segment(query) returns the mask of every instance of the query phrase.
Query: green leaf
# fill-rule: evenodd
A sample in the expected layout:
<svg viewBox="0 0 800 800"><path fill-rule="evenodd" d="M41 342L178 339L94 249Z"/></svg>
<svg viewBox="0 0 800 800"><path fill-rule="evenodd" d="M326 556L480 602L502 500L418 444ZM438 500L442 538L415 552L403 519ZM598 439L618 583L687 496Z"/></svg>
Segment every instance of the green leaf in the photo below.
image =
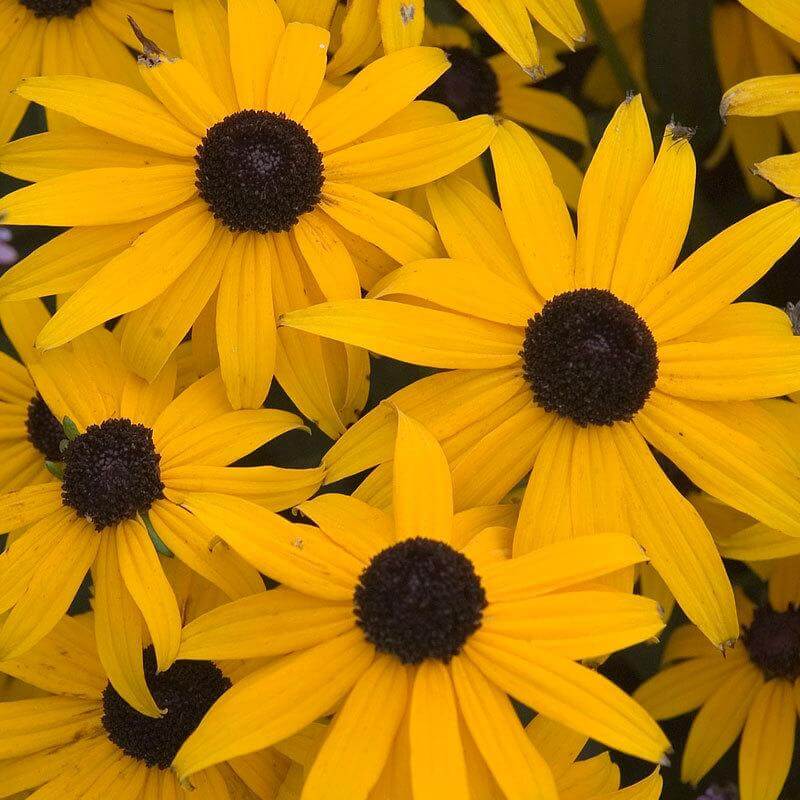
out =
<svg viewBox="0 0 800 800"><path fill-rule="evenodd" d="M79 435L79 431L76 425L69 417L65 416L62 423L63 429L68 441L74 441Z"/></svg>
<svg viewBox="0 0 800 800"><path fill-rule="evenodd" d="M157 552L167 557L174 557L174 555L170 549L165 544L156 531L151 521L147 512L141 512L140 516L144 524L150 538Z"/></svg>
<svg viewBox="0 0 800 800"><path fill-rule="evenodd" d="M45 465L48 471L60 480L63 480L63 465L61 462L57 462L46 460Z"/></svg>
<svg viewBox="0 0 800 800"><path fill-rule="evenodd" d="M647 0L645 8L643 37L648 84L662 114L662 124L666 124L671 118L683 125L697 129L693 144L700 159L709 153L720 136L722 127L718 112L722 92L716 68L711 29L712 0Z"/></svg>

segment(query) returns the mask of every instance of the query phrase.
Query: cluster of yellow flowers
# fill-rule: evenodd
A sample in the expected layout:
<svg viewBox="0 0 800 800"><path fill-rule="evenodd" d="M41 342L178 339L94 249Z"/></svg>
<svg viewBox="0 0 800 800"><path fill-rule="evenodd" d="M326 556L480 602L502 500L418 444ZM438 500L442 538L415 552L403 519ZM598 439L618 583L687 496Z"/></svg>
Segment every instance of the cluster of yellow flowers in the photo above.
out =
<svg viewBox="0 0 800 800"><path fill-rule="evenodd" d="M719 4L712 20L729 124L714 159L733 148L756 199L792 195L749 215L686 256L697 174L690 129L670 123L655 153L643 96L619 92L608 60L595 60L586 87L596 102L619 104L593 153L584 114L565 96L535 84L562 67L557 54L611 34L640 79L643 0L459 0L470 21L461 27L430 22L419 0L0 0L0 171L26 184L0 198L1 224L65 228L0 276L0 321L17 357L0 358L0 638L0 799L70 800L658 800L671 746L656 721L700 709L680 759L683 780L697 785L739 737L741 800L777 800L792 763L800 676L800 320L772 306L736 300L800 239L800 154L780 155L781 135L800 149L800 89L800 8L794 0L744 0ZM611 653L659 637L676 603L690 621L669 637L661 671L630 695L596 669ZM334 441L317 467L287 468L245 458L275 438L305 427L304 418ZM370 353L432 370L369 410ZM650 762L647 778L625 788L607 751L584 757L588 740ZM769 585L760 605L731 585L722 557L747 561ZM46 108L47 132L13 139L30 102ZM585 152L586 174L551 141L554 135ZM275 380L299 414L264 405ZM499 53L483 58L471 44L479 31L496 41ZM68 614L89 574L92 610ZM587 34L581 12L589 7L603 25Z"/></svg>

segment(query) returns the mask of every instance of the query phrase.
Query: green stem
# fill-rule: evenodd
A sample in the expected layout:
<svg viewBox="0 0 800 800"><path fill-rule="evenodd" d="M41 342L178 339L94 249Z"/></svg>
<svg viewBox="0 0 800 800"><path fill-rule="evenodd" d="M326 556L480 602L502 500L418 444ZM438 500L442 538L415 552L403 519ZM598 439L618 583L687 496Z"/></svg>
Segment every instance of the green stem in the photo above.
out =
<svg viewBox="0 0 800 800"><path fill-rule="evenodd" d="M639 87L623 55L619 48L615 37L610 29L602 12L598 5L596 0L579 0L590 28L608 61L616 80L623 92L639 93Z"/></svg>

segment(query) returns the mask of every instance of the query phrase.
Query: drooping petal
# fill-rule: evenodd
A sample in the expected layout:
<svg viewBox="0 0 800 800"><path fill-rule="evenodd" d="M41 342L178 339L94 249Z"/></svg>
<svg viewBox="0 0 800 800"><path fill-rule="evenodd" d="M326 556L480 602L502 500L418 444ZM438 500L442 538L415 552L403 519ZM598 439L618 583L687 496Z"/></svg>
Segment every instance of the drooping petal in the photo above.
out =
<svg viewBox="0 0 800 800"><path fill-rule="evenodd" d="M256 751L288 737L330 710L362 676L374 659L375 650L364 641L361 630L354 630L311 649L281 660L259 671L223 695L206 716L200 726L186 741L173 762L174 767L182 778L211 765L230 758ZM298 675L306 676L304 680L298 681Z"/></svg>

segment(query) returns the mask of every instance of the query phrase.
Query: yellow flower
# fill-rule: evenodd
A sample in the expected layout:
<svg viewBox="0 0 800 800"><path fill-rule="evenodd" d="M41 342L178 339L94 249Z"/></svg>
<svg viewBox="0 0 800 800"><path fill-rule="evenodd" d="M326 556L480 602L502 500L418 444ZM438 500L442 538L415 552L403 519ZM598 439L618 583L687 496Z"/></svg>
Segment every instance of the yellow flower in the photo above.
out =
<svg viewBox="0 0 800 800"><path fill-rule="evenodd" d="M507 695L603 743L658 762L668 744L662 733L619 688L575 660L596 657L654 636L664 626L656 603L644 598L591 586L595 579L645 559L631 537L607 534L552 545L516 559L509 559L515 506L491 506L454 513L450 471L443 452L433 436L417 422L400 413L394 464L392 515L346 495L324 494L299 506L299 510L318 525L294 524L242 501L209 494L185 497L185 505L236 550L245 541L250 562L283 584L280 588L222 606L186 627L179 656L186 659L278 657L219 700L175 759L176 769L185 777L218 762L270 746L338 707L330 732L308 775L303 800L321 797L365 798L377 784L397 789L411 785L417 799L446 797L461 800L470 797L470 763L480 757L506 797L556 798L551 770L524 734Z"/></svg>
<svg viewBox="0 0 800 800"><path fill-rule="evenodd" d="M169 9L173 6L171 0L30 0L0 0L0 143L5 143L12 137L28 105L27 99L9 94L22 78L45 74L66 73L113 80L134 86L141 86L135 62L127 48L138 44L125 18L132 15L166 46L172 47L176 39ZM47 117L50 131L64 126L64 117L49 110Z"/></svg>
<svg viewBox="0 0 800 800"><path fill-rule="evenodd" d="M224 546L215 546L214 534L180 506L185 492L210 491L244 497L278 511L313 495L322 478L322 469L288 470L271 467L226 467L282 433L302 427L301 419L290 413L268 409L231 411L217 371L193 384L173 400L177 367L172 359L152 385L131 373L122 363L117 339L102 327L75 339L70 346L46 353L28 365L39 393L55 418L64 421L64 453L54 470L62 478L0 495L0 531L24 530L0 557L0 610L9 611L0 628L0 660L17 656L39 641L66 611L90 568L95 588L96 632L102 661L117 690L142 713L159 714L143 682L140 652L126 649L126 637L140 637L145 627L151 635L161 670L174 662L180 641L179 607L159 562L157 550L168 551L223 590L228 597L238 598L264 589L260 575Z"/></svg>
<svg viewBox="0 0 800 800"><path fill-rule="evenodd" d="M72 292L36 340L41 349L54 348L113 317L123 315L122 354L140 376L152 381L198 317L206 339L216 337L221 373L233 407L258 408L263 402L274 373L299 409L332 436L340 435L366 400L368 360L352 348L324 345L305 334L276 337L274 314L321 300L361 296L355 262L366 239L401 263L442 252L435 229L407 209L377 195L428 182L472 160L488 146L497 128L489 116L363 141L366 136L400 113L449 66L442 51L431 48L410 48L373 62L338 92L324 81L329 32L309 24L285 24L274 1L230 0L226 14L216 0L178 0L174 9L183 60L164 55L145 39L139 70L157 100L122 85L75 76L28 79L17 93L85 123L80 130L29 137L0 149L0 170L37 183L2 198L0 209L6 223L75 226L8 271L0 281L0 294L5 300Z"/></svg>
<svg viewBox="0 0 800 800"><path fill-rule="evenodd" d="M739 785L742 800L777 800L792 762L797 715L800 705L800 556L777 563L769 581L768 598L756 605L737 589L737 602L742 630L741 643L724 657L691 625L680 627L671 637L663 655L662 671L641 686L634 695L658 720L674 717L700 709L691 726L682 761L682 779L696 786L742 734L739 752Z"/></svg>
<svg viewBox="0 0 800 800"><path fill-rule="evenodd" d="M729 90L737 84L748 79L783 72L793 72L795 60L800 58L800 44L773 30L746 9L733 2L715 3L712 14L712 33L715 58L723 90ZM734 118L729 119L717 146L703 165L711 169L723 160L732 149L750 193L758 201L769 201L775 197L775 190L761 178L771 180L771 176L753 172L753 165L782 152L784 137L792 149L800 150L800 116L786 115L774 120ZM602 0L601 6L608 6L610 20L620 26L614 30L618 42L636 77L643 85L646 79L641 24L644 8L644 0ZM589 71L584 88L588 97L605 105L617 102L622 93L606 60L599 57ZM755 10L775 4L774 0L753 0L741 4ZM800 21L800 14L786 11L792 15ZM784 110L796 110L799 105L796 101L793 107ZM768 111L752 116L767 116Z"/></svg>
<svg viewBox="0 0 800 800"><path fill-rule="evenodd" d="M196 792L182 788L174 772L169 769L173 756L218 697L248 673L248 667L235 662L217 663L209 661L179 662L160 672L151 646L142 651L143 643L135 637L130 642L144 660L148 686L163 713L156 718L143 715L126 703L107 679L97 653L103 644L93 638L91 614L62 618L52 631L27 654L0 663L0 671L40 690L32 697L10 700L3 696L0 708L0 797L41 788L31 796L49 796L67 800L102 798L124 800L274 800L287 775L290 760L273 749L216 765L193 778ZM176 570L170 579L181 601L184 622L191 622L199 612L216 607L225 597L184 571Z"/></svg>
<svg viewBox="0 0 800 800"><path fill-rule="evenodd" d="M329 75L343 75L366 61L381 44L387 53L421 43L426 27L425 0L349 0L345 14L337 14L337 0L277 0L288 19L310 22L327 27L334 25L341 30L341 43L332 62ZM542 75L542 58L531 21L531 17L548 32L574 50L575 43L585 41L585 27L576 0L457 0L462 8L474 17L481 27L531 76Z"/></svg>
<svg viewBox="0 0 800 800"><path fill-rule="evenodd" d="M551 769L559 797L575 800L658 800L661 794L662 782L658 769L636 784L620 790L620 771L606 752L584 759L577 758L587 745L586 737L538 714L524 729L527 737ZM328 724L314 723L299 734L276 745L277 750L291 758L292 763L281 789L281 800L301 800L305 778L328 731ZM472 741L465 737L464 742L471 787L475 800L501 800L505 797L499 789ZM414 800L407 780L400 786L391 784L388 779L380 782L369 795L369 800ZM530 789L523 797L532 797Z"/></svg>
<svg viewBox="0 0 800 800"><path fill-rule="evenodd" d="M286 315L285 324L417 364L453 370L423 379L393 395L394 404L420 419L441 440L453 466L457 508L497 502L533 469L522 506L515 553L582 532L627 528L637 538L687 614L716 644L738 635L732 590L712 538L692 506L671 485L646 445L664 453L703 490L783 532L800 537L800 477L796 459L754 399L787 393L800 383L800 346L783 311L758 304L730 304L780 258L800 236L800 204L789 200L753 214L711 240L673 271L691 218L696 166L685 128L668 126L657 160L640 97L619 107L587 172L579 200L577 237L567 209L531 136L511 122L503 123L491 147L503 213L470 184L449 178L428 190L431 206L450 258L403 266L372 289L373 299L325 304ZM386 496L394 419L388 408L378 406L355 425L324 457L330 482L380 464L359 489L358 497Z"/></svg>
<svg viewBox="0 0 800 800"><path fill-rule="evenodd" d="M63 436L63 430L40 397L26 366L37 358L33 345L35 337L50 316L43 304L38 300L0 304L0 324L19 356L20 362L5 353L0 353L0 419L2 423L2 434L0 438L0 492L7 491L44 482L51 478L44 466L44 459L58 460L60 456L58 446Z"/></svg>

